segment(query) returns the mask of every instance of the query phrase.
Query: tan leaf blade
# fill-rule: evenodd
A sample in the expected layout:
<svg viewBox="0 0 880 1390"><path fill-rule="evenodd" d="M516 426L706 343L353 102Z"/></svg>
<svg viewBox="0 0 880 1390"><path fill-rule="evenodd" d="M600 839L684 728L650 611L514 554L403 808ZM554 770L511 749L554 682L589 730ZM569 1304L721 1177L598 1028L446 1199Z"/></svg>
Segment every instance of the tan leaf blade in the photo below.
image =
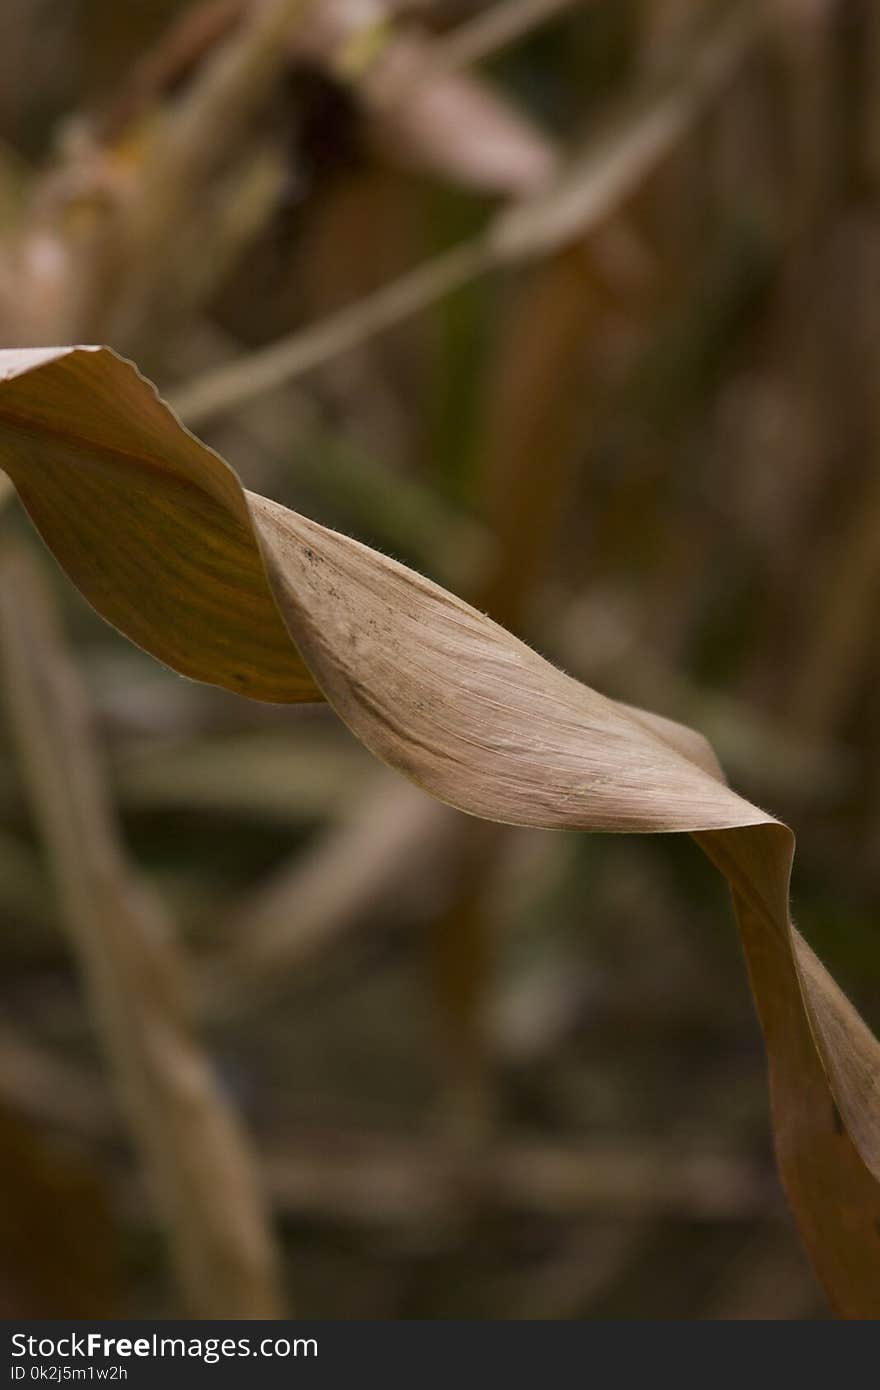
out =
<svg viewBox="0 0 880 1390"><path fill-rule="evenodd" d="M432 43L402 34L391 43L359 90L370 116L369 131L372 145L391 165L432 173L479 192L521 196L530 194L547 182L554 171L555 154L548 140L522 115L482 79L467 73L448 71L432 60Z"/></svg>
<svg viewBox="0 0 880 1390"><path fill-rule="evenodd" d="M540 827L619 831L689 831L730 883L768 1052L776 1145L785 1185L807 1247L837 1311L850 1318L880 1317L880 1047L790 922L788 900L793 841L790 830L728 789L706 742L687 729L606 699L570 678L458 598L366 547L242 489L231 469L186 431L135 369L106 349L82 348L0 353L0 459L47 544L98 612L175 670L261 699L295 701L325 697L370 750L440 799L487 819Z"/></svg>

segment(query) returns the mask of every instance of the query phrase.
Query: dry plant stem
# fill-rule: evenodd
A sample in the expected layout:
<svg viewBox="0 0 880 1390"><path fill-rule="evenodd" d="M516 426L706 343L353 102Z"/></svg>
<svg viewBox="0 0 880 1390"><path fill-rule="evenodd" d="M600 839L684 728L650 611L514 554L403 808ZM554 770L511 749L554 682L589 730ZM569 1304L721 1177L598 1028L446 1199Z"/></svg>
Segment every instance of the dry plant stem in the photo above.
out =
<svg viewBox="0 0 880 1390"><path fill-rule="evenodd" d="M805 5L799 0L775 0L778 48L789 71L788 100L792 158L794 177L793 198L798 210L797 223L804 230L814 226L827 210L841 160L835 140L835 78L834 48L830 33L836 1L820 0Z"/></svg>
<svg viewBox="0 0 880 1390"><path fill-rule="evenodd" d="M441 877L460 818L382 768L364 792L349 818L320 841L313 853L300 856L235 907L218 929L220 945L207 964L206 1006L214 1011L238 1012L277 991L320 958L365 919L398 921L402 911L419 912L426 880L432 884Z"/></svg>
<svg viewBox="0 0 880 1390"><path fill-rule="evenodd" d="M435 44L434 58L439 65L447 69L458 69L478 63L495 56L506 47L573 7L577 0L504 0L479 14Z"/></svg>
<svg viewBox="0 0 880 1390"><path fill-rule="evenodd" d="M126 864L106 795L81 684L63 646L37 564L19 551L3 556L0 613L5 687L33 811L46 841L68 931L120 1097L139 1148L167 1235L182 1296L191 1315L209 1318L266 1318L282 1316L277 1259L256 1177L253 1155L190 1028L183 997L184 967L162 913Z"/></svg>
<svg viewBox="0 0 880 1390"><path fill-rule="evenodd" d="M664 93L640 96L604 136L571 164L552 188L498 215L484 235L459 246L351 306L291 336L205 374L171 392L168 400L180 416L193 426L302 375L405 318L419 312L488 271L541 258L593 230L637 188L644 178L675 146L766 27L767 11L749 2L741 4L685 65L683 76Z"/></svg>
<svg viewBox="0 0 880 1390"><path fill-rule="evenodd" d="M596 323L597 298L587 247L577 244L554 255L532 272L517 290L499 336L478 453L481 480L482 510L497 541L497 562L477 604L503 625L519 630L530 592L540 579L560 514L577 423L585 407L579 390L590 328Z"/></svg>
<svg viewBox="0 0 880 1390"><path fill-rule="evenodd" d="M814 613L815 625L807 642L803 663L798 673L798 683L789 707L798 731L820 742L839 730L851 702L861 686L871 649L868 630L880 604L880 473L876 468L863 490L848 525L842 529L834 557L836 561L832 575L819 596Z"/></svg>
<svg viewBox="0 0 880 1390"><path fill-rule="evenodd" d="M865 0L867 36L864 89L865 112L863 142L863 163L866 176L875 192L880 184L880 11L869 0Z"/></svg>
<svg viewBox="0 0 880 1390"><path fill-rule="evenodd" d="M455 248L360 301L352 308L334 313L311 328L260 351L207 372L192 383L171 390L169 398L174 410L189 423L195 425L301 376L364 343L374 335L415 314L478 277L490 265L485 248L480 241Z"/></svg>
<svg viewBox="0 0 880 1390"><path fill-rule="evenodd" d="M275 1205L285 1212L338 1219L341 1214L366 1226L455 1222L460 1213L461 1183L468 1180L483 1191L488 1204L543 1216L575 1218L593 1214L638 1219L674 1214L700 1221L780 1220L785 1212L768 1169L745 1158L676 1141L633 1147L542 1141L514 1132L480 1155L462 1154L410 1136L355 1130L304 1130L298 1127L295 1142L278 1142L265 1154L261 1173ZM7 1108L20 1112L42 1127L74 1133L96 1151L119 1143L118 1118L93 1076L42 1051L23 1039L0 1029L0 1099Z"/></svg>
<svg viewBox="0 0 880 1390"><path fill-rule="evenodd" d="M837 534L832 531L834 546L811 596L810 621L804 635L802 660L788 708L798 728L819 740L837 732L865 682L872 644L871 633L880 600L880 409L876 386L880 364L880 328L875 307L880 300L880 255L877 238L880 219L875 211L857 241L844 243L849 263L840 271L853 281L846 290L842 283L837 293L851 301L850 312L836 330L823 319L821 333L816 334L822 349L813 370L817 398L827 397L829 415L840 398L842 385L846 392L847 414L858 437L868 448L867 466Z"/></svg>
<svg viewBox="0 0 880 1390"><path fill-rule="evenodd" d="M785 1212L768 1172L745 1160L683 1146L642 1144L637 1148L540 1142L515 1134L479 1153L462 1153L402 1137L333 1133L298 1136L295 1147L268 1156L265 1173L278 1207L299 1215L306 1213L338 1219L340 1213L363 1225L434 1225L441 1235L460 1220L463 1183L471 1186L487 1209L513 1211L543 1218L575 1220L593 1215L640 1221L679 1215L689 1220L730 1222L781 1218Z"/></svg>
<svg viewBox="0 0 880 1390"><path fill-rule="evenodd" d="M46 1127L53 1127L96 1144L116 1136L116 1119L103 1086L76 1066L64 1061L6 1026L0 1026L0 1106L20 1113L36 1123Z"/></svg>
<svg viewBox="0 0 880 1390"><path fill-rule="evenodd" d="M660 68L679 58L705 18L707 7L706 0L651 0L642 9L638 42L639 60L645 68Z"/></svg>
<svg viewBox="0 0 880 1390"><path fill-rule="evenodd" d="M502 323L477 454L483 512L496 539L497 562L476 604L498 622L518 630L530 592L541 573L560 509L577 410L578 371L585 333L594 316L594 292L585 248L577 246L549 257L518 289ZM499 859L509 841L504 827L475 827L464 824L454 858L461 881L453 906L432 925L429 940L430 985L438 1007L442 1053L448 1066L443 1111L447 1132L469 1143L488 1136L495 1120L491 1060L485 1026L486 1006L491 985L492 953L485 903Z"/></svg>
<svg viewBox="0 0 880 1390"><path fill-rule="evenodd" d="M475 1159L487 1145L498 1119L492 1074L487 1005L492 975L493 954L484 901L504 839L504 828L495 825L462 823L460 817L446 867L454 885L453 903L429 926L426 957L428 993L433 1002L440 1088L437 1118L440 1137L456 1151Z"/></svg>
<svg viewBox="0 0 880 1390"><path fill-rule="evenodd" d="M125 91L118 95L99 123L98 134L102 142L115 141L153 103L161 99L165 92L192 72L203 58L240 23L248 0L203 0L186 10L160 38L158 42L138 63L129 76Z"/></svg>

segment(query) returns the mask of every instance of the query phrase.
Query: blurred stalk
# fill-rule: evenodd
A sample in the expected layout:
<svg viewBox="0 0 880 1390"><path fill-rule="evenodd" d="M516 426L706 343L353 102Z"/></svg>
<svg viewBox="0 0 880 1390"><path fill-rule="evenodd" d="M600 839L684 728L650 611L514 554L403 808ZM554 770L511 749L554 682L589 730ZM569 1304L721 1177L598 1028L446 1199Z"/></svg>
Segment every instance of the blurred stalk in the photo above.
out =
<svg viewBox="0 0 880 1390"><path fill-rule="evenodd" d="M435 46L436 62L447 69L457 69L494 57L505 48L574 6L575 0L502 0L476 14L473 18L440 40Z"/></svg>
<svg viewBox="0 0 880 1390"><path fill-rule="evenodd" d="M279 1206L299 1217L304 1214L338 1220L340 1215L365 1226L427 1227L443 1242L460 1214L462 1186L469 1185L492 1212L514 1211L532 1218L568 1222L590 1216L623 1218L632 1222L675 1217L695 1222L785 1221L784 1205L769 1169L711 1147L701 1150L688 1142L640 1140L637 1146L544 1141L513 1133L483 1154L462 1156L440 1150L433 1143L395 1136L332 1132L312 1136L300 1133L295 1154L283 1148L268 1157L267 1180Z"/></svg>
<svg viewBox="0 0 880 1390"><path fill-rule="evenodd" d="M873 460L849 510L848 519L838 532L832 557L821 569L822 583L810 586L815 599L808 607L809 626L805 634L790 711L798 730L816 740L832 739L855 700L868 668L873 649L872 635L880 602L880 412L875 410L874 430L869 445Z"/></svg>
<svg viewBox="0 0 880 1390"><path fill-rule="evenodd" d="M58 891L62 915L118 1091L151 1184L185 1304L192 1315L205 1318L269 1318L282 1316L278 1260L255 1173L254 1156L190 1027L185 998L185 967L161 910L128 866L108 799L82 685L63 644L47 588L35 561L23 550L9 548L0 561L0 637L9 714L34 815L44 837Z"/></svg>
<svg viewBox="0 0 880 1390"><path fill-rule="evenodd" d="M788 73L787 98L792 178L792 220L802 233L815 225L828 210L844 164L841 159L837 53L833 23L838 0L776 0L776 41Z"/></svg>
<svg viewBox="0 0 880 1390"><path fill-rule="evenodd" d="M54 1052L43 1048L6 1025L0 1025L0 1105L23 1115L35 1124L64 1132L92 1145L117 1138L116 1116L108 1100L105 1087L94 1077L68 1061L60 1061Z"/></svg>
<svg viewBox="0 0 880 1390"><path fill-rule="evenodd" d="M874 191L880 186L880 8L870 0L866 0L866 19L865 72L864 87L865 107L863 145L865 171Z"/></svg>
<svg viewBox="0 0 880 1390"><path fill-rule="evenodd" d="M639 6L640 16L639 56L642 66L647 70L661 71L680 61L705 19L712 0L649 0Z"/></svg>
<svg viewBox="0 0 880 1390"><path fill-rule="evenodd" d="M337 826L237 901L211 928L216 944L205 962L204 1003L209 1010L232 1015L253 1009L303 974L364 922L398 923L403 917L418 921L443 889L452 838L459 833L461 817L391 771L379 768Z"/></svg>
<svg viewBox="0 0 880 1390"><path fill-rule="evenodd" d="M577 391L582 377L585 342L597 323L597 294L587 247L577 243L549 257L517 286L500 326L486 390L483 421L478 432L476 488L483 513L496 540L496 562L490 578L474 602L496 620L514 631L522 626L530 596L545 567L565 493L576 427L584 408ZM456 853L457 892L450 909L431 925L428 944L429 985L434 1001L445 1086L442 1109L445 1131L470 1145L486 1142L496 1120L486 1008L492 987L493 959L487 903L496 867L509 842L505 827L466 823Z"/></svg>
<svg viewBox="0 0 880 1390"><path fill-rule="evenodd" d="M476 601L502 626L521 627L530 592L543 573L561 511L577 430L586 406L579 392L589 334L597 322L598 290L591 272L589 249L576 243L549 258L518 286L498 334L495 361L491 364L481 442L478 446L482 511L497 540L498 555L493 574Z"/></svg>
<svg viewBox="0 0 880 1390"><path fill-rule="evenodd" d="M810 58L802 78L804 107L815 106L821 84L826 106L819 114L811 111L803 143L816 144L810 135L817 118L835 138L825 162L834 164L834 181L829 174L824 183L848 196L833 221L819 222L802 273L814 319L805 354L808 392L819 405L829 471L826 492L830 508L840 504L834 465L845 461L853 474L841 524L819 536L818 554L809 558L808 598L790 710L798 728L809 735L823 740L838 734L867 680L874 624L880 592L880 414L876 385L880 362L880 331L876 312L880 299L880 255L877 250L880 206L872 179L872 115L876 121L880 21L874 4L865 9L856 1L841 7L814 0L794 37L809 48ZM863 49L847 61L831 19L844 17L854 25L849 38L861 38ZM840 108L856 112L855 122L839 118ZM855 89L835 103L845 82ZM855 181L845 182L845 174L854 172Z"/></svg>

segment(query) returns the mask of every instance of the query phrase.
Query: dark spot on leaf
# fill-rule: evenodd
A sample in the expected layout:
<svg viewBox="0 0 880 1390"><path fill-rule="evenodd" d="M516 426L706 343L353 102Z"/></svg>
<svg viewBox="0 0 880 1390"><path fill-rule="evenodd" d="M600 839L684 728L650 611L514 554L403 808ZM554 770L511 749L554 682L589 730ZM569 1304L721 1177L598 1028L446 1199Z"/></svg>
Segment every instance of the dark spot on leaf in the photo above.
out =
<svg viewBox="0 0 880 1390"><path fill-rule="evenodd" d="M832 1123L833 1129L836 1135L841 1136L844 1134L844 1128L843 1121L836 1103L832 1100Z"/></svg>

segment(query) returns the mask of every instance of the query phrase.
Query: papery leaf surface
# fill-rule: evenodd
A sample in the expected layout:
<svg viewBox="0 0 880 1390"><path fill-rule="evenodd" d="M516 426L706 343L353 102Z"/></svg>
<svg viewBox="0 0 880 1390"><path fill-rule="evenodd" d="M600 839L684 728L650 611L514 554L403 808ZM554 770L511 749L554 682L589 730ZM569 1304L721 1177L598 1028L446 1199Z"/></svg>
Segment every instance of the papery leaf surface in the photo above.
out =
<svg viewBox="0 0 880 1390"><path fill-rule="evenodd" d="M705 739L667 720L610 700L566 675L465 602L391 559L241 487L232 469L184 428L135 367L104 348L0 351L0 461L48 546L94 608L132 640L180 673L262 700L294 703L325 698L368 749L430 793L472 815L516 825L596 831L689 832L729 882L767 1050L776 1151L786 1191L809 1253L838 1313L853 1318L880 1317L880 1046L789 919L789 887L794 841L791 830L729 789Z"/></svg>

